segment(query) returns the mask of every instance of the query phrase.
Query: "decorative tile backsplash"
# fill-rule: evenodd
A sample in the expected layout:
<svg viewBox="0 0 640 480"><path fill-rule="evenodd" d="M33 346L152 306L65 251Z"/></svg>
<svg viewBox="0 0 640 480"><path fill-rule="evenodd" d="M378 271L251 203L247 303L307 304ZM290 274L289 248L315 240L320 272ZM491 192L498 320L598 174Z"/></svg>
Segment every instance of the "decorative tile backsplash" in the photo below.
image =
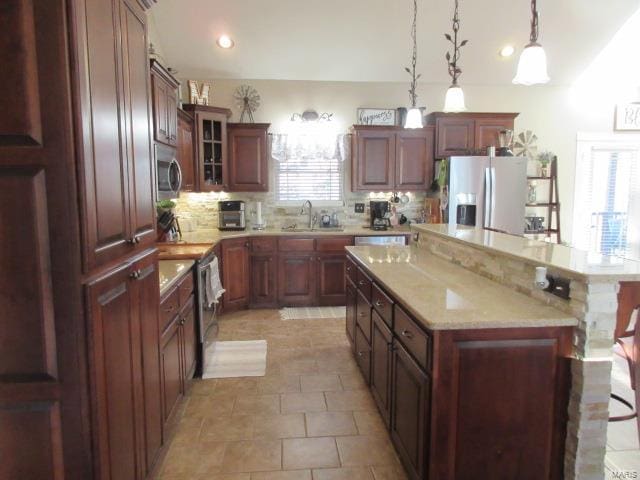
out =
<svg viewBox="0 0 640 480"><path fill-rule="evenodd" d="M218 200L242 200L246 202L246 213L247 227L251 228L255 219L255 209L256 202L261 201L263 218L266 222L268 227L278 228L295 224L300 227L305 226L308 219L307 214L300 214L302 204L289 206L279 206L275 199L275 192L255 193L182 193L177 201L176 212L180 220L181 228L186 232L205 229L218 228ZM331 207L313 206L314 213L320 214L337 212L341 225L356 226L369 224L369 201L376 199L389 199L392 192L378 192L374 193L360 192L345 192L344 206ZM409 202L405 204L400 203L395 205L398 215L404 214L410 222L422 221L425 194L421 192L408 192ZM355 203L365 203L365 213L355 213Z"/></svg>

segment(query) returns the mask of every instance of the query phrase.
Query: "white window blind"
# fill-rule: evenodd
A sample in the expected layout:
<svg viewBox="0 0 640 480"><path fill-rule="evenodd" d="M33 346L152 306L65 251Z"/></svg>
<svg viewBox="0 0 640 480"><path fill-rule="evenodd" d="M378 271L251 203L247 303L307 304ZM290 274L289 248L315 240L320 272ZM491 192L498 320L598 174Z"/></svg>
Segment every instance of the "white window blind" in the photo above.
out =
<svg viewBox="0 0 640 480"><path fill-rule="evenodd" d="M579 141L576 174L576 192L573 239L577 247L602 254L636 258L640 258L640 141L634 144L627 139L619 139L615 135L607 140L593 141Z"/></svg>
<svg viewBox="0 0 640 480"><path fill-rule="evenodd" d="M306 200L319 201L342 201L342 172L344 163L336 158L290 158L285 162L278 162L277 176L278 194L278 201L302 201Z"/></svg>

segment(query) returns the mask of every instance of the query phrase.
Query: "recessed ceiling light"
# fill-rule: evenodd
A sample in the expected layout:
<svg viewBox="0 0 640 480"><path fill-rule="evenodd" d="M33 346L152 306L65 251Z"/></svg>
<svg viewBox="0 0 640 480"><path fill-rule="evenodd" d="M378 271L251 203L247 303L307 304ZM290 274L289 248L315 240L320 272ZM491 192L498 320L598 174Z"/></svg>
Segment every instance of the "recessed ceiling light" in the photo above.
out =
<svg viewBox="0 0 640 480"><path fill-rule="evenodd" d="M506 45L500 49L499 53L501 57L509 57L513 55L515 51L514 47L511 45Z"/></svg>
<svg viewBox="0 0 640 480"><path fill-rule="evenodd" d="M218 46L224 49L229 49L233 47L234 46L234 42L233 41L227 34L219 36L216 42Z"/></svg>

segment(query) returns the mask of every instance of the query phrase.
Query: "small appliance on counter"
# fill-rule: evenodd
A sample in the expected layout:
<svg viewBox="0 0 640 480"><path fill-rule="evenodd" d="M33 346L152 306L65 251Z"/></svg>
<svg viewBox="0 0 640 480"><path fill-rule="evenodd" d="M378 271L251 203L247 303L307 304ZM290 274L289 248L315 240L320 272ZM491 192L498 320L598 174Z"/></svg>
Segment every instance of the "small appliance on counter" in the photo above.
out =
<svg viewBox="0 0 640 480"><path fill-rule="evenodd" d="M219 230L245 230L245 205L244 201L218 201L219 219Z"/></svg>
<svg viewBox="0 0 640 480"><path fill-rule="evenodd" d="M390 206L388 201L375 201L371 200L370 203L370 213L371 229L380 231L387 230L390 226L390 221L389 219L391 214L390 210Z"/></svg>
<svg viewBox="0 0 640 480"><path fill-rule="evenodd" d="M513 152L511 151L511 147L513 139L513 131L509 129L499 131L498 136L499 147L496 153L497 156L513 156Z"/></svg>

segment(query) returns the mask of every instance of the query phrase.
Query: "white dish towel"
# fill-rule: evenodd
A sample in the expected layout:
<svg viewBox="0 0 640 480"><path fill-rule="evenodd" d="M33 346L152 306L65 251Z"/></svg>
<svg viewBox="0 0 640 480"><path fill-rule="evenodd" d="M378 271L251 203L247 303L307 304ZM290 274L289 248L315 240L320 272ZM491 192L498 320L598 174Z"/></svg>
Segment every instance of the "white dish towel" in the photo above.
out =
<svg viewBox="0 0 640 480"><path fill-rule="evenodd" d="M218 258L214 257L205 272L205 296L208 307L211 307L214 303L218 303L220 298L225 291L223 287L220 279Z"/></svg>

